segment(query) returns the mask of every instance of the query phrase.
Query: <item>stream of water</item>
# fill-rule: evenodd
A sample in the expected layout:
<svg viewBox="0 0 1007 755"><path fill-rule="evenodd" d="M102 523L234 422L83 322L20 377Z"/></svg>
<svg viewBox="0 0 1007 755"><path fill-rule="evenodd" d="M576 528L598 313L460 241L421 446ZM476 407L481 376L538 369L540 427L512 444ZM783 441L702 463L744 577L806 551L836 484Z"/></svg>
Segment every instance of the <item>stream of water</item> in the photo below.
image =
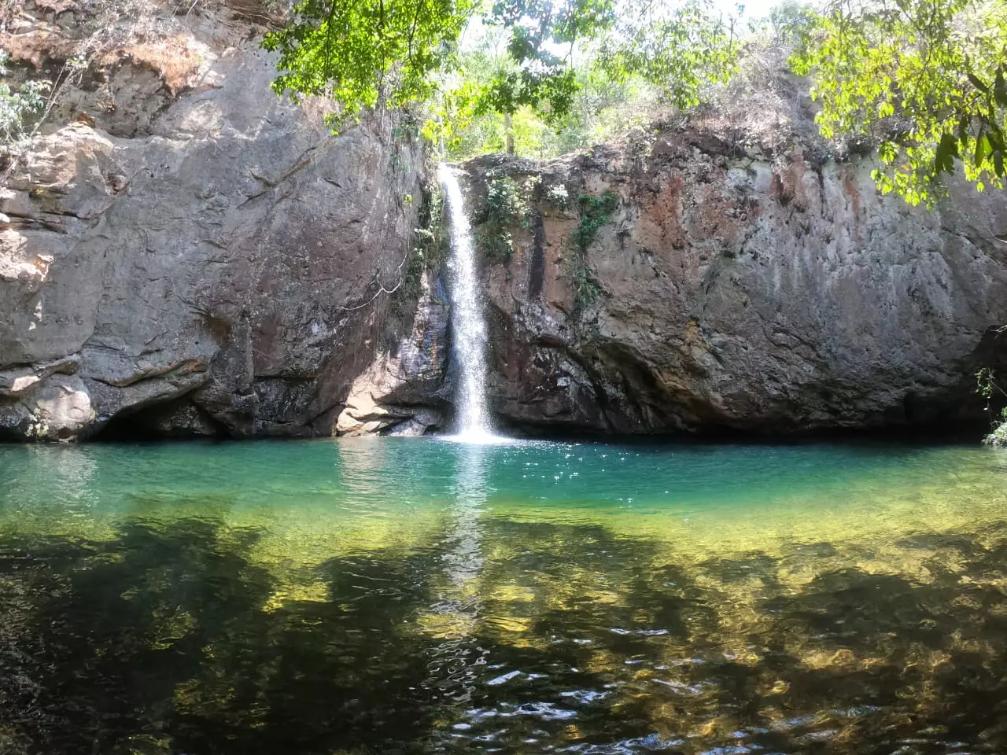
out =
<svg viewBox="0 0 1007 755"><path fill-rule="evenodd" d="M1007 454L977 447L937 445L625 445L525 442L479 445L431 439L377 439L313 441L0 446L0 747L6 753L639 752L1007 752Z"/></svg>
<svg viewBox="0 0 1007 755"><path fill-rule="evenodd" d="M487 329L481 302L482 287L479 283L476 252L463 194L455 169L442 163L438 169L438 179L445 193L451 250L448 268L450 273L452 353L457 381L455 397L456 417L455 439L472 443L486 443L498 441L498 437L494 434L486 401L487 355L488 342Z"/></svg>

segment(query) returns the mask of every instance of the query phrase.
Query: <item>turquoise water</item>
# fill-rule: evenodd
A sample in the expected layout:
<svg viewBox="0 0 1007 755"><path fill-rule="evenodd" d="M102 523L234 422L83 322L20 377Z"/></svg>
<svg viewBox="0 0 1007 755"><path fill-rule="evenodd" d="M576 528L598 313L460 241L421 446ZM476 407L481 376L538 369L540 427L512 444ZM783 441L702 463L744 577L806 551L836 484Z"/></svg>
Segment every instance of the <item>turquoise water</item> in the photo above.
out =
<svg viewBox="0 0 1007 755"><path fill-rule="evenodd" d="M1007 751L1007 453L966 446L875 444L740 445L621 445L541 443L475 447L437 439L0 447L0 752L556 752Z"/></svg>

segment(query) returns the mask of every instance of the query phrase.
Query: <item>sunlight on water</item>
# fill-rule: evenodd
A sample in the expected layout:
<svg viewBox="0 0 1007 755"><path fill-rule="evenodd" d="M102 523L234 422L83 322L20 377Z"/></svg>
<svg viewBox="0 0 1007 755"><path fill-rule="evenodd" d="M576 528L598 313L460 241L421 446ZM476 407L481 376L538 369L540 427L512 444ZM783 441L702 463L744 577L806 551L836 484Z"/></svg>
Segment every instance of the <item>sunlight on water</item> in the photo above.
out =
<svg viewBox="0 0 1007 755"><path fill-rule="evenodd" d="M340 441L0 447L0 751L321 752L352 750L635 752L668 751L1006 751L1007 734L1007 453L971 447L911 445L617 445L529 442L484 445L386 438Z"/></svg>
<svg viewBox="0 0 1007 755"><path fill-rule="evenodd" d="M438 440L453 443L459 443L485 446L486 445L519 445L528 442L522 439L517 439L488 432L474 431L469 431L464 433L434 436Z"/></svg>

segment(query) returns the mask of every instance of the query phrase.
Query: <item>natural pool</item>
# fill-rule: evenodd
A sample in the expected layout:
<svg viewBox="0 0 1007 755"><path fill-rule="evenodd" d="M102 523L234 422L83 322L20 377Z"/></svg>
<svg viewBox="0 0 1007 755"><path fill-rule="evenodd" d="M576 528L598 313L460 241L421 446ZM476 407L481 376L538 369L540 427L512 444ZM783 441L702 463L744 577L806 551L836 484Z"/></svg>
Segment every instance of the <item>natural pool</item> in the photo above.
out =
<svg viewBox="0 0 1007 755"><path fill-rule="evenodd" d="M476 447L436 440L333 441L0 447L0 752L339 752L496 751L515 752L1007 751L1007 453L965 446L870 444L746 445L621 445L536 443Z"/></svg>

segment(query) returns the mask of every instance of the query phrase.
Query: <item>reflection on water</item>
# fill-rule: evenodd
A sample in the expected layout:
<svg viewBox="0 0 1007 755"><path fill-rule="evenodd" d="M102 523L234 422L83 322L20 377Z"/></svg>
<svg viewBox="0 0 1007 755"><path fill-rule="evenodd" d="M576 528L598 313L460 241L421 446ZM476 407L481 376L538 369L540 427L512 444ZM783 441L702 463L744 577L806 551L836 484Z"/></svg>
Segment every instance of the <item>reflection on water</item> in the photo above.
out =
<svg viewBox="0 0 1007 755"><path fill-rule="evenodd" d="M537 444L502 447L384 439L367 441L0 448L0 752L583 752L1007 752L1007 455L984 449L910 446L624 446Z"/></svg>
<svg viewBox="0 0 1007 755"><path fill-rule="evenodd" d="M486 449L484 445L464 445L457 453L457 468L452 510L451 545L446 551L445 560L448 575L457 590L464 592L479 575L483 564L479 528L479 520L482 508L487 499L487 485L485 457Z"/></svg>
<svg viewBox="0 0 1007 755"><path fill-rule="evenodd" d="M482 508L487 499L485 445L462 445L455 451L456 467L453 501L440 548L444 583L435 593L435 599L429 611L419 616L417 622L424 634L436 641L430 648L427 687L436 699L448 700L456 704L469 703L478 683L480 665L485 664L485 655L476 640L480 611L479 580L484 565L480 528Z"/></svg>

